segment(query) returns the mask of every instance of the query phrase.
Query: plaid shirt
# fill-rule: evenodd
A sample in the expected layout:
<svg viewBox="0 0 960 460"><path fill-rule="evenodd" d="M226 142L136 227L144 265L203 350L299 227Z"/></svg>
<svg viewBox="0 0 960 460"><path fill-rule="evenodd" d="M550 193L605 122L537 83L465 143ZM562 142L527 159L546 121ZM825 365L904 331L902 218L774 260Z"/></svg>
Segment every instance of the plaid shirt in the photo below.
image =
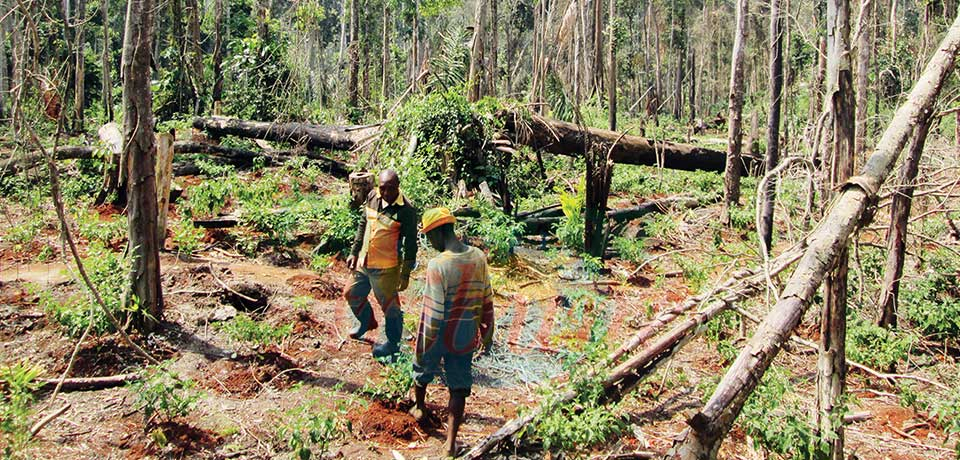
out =
<svg viewBox="0 0 960 460"><path fill-rule="evenodd" d="M435 258L429 261L426 272L426 282L423 290L421 318L416 343L416 354L418 358L433 347L442 344L450 354L467 354L473 352L481 343L488 344L492 341L494 329L494 314L492 294L485 255L477 248L471 247L463 253L442 252Z"/></svg>

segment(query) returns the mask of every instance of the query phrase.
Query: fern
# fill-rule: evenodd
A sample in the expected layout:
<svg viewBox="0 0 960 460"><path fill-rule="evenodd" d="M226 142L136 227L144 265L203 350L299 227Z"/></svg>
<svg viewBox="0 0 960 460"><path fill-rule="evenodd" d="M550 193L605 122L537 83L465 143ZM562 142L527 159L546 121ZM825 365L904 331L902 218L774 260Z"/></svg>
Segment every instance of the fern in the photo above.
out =
<svg viewBox="0 0 960 460"><path fill-rule="evenodd" d="M430 66L433 77L430 81L429 85L432 91L444 92L450 89L464 85L466 80L469 62L469 50L466 44L468 39L466 29L450 26L446 32L440 32L441 40L440 51L431 58Z"/></svg>

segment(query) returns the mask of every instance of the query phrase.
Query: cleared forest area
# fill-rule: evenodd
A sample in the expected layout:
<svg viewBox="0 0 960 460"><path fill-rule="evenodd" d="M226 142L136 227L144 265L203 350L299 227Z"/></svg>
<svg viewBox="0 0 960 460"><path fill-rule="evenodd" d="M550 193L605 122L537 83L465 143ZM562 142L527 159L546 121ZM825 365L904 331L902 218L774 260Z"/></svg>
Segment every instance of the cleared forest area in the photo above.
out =
<svg viewBox="0 0 960 460"><path fill-rule="evenodd" d="M486 256L496 324L492 345L472 357L472 385L453 451L464 459L844 459L960 459L960 105L955 61L960 50L960 6L956 1L641 0L406 0L17 1L0 3L0 367L0 454L3 458L446 459L456 376L444 373L425 390L430 417L414 418L425 290L439 254L434 237L418 232L409 286L401 279L399 351L379 360L370 355L391 341L393 312L372 299L372 333L348 303L362 267L350 265L370 244L370 198L388 207L382 171L396 172L402 197L419 211L445 206L455 217L457 235Z"/></svg>

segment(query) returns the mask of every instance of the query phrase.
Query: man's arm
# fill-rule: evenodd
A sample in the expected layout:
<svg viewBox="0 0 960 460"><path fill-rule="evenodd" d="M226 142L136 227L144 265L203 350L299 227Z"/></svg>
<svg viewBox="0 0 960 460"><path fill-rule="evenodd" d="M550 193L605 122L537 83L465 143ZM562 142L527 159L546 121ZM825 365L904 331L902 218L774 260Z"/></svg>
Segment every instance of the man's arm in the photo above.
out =
<svg viewBox="0 0 960 460"><path fill-rule="evenodd" d="M418 361L424 352L433 346L439 338L440 329L443 323L445 306L445 296L443 275L431 261L427 267L425 274L425 281L421 303L421 318L416 342L415 351Z"/></svg>
<svg viewBox="0 0 960 460"><path fill-rule="evenodd" d="M400 278L400 286L405 288L409 280L409 277L416 263L416 257L418 248L417 227L417 210L411 205L400 215L402 245L401 243L401 258L402 262Z"/></svg>
<svg viewBox="0 0 960 460"><path fill-rule="evenodd" d="M483 351L489 351L492 345L495 328L495 316L493 300L493 293L488 272L484 274L484 285L483 302L481 308L481 319L480 326L481 346Z"/></svg>
<svg viewBox="0 0 960 460"><path fill-rule="evenodd" d="M350 259L355 259L359 254L361 250L365 233L366 221L366 207L370 197L369 193L366 201L361 205L359 210L360 216L357 232L353 241L348 262L353 261Z"/></svg>

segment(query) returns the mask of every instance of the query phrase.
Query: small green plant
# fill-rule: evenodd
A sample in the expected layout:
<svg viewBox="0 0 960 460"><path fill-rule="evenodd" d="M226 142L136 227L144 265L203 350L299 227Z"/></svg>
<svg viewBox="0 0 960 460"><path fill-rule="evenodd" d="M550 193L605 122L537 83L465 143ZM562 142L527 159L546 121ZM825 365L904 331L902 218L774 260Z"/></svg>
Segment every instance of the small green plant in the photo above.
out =
<svg viewBox="0 0 960 460"><path fill-rule="evenodd" d="M327 452L334 441L344 438L352 429L351 423L344 416L346 412L345 408L338 405L336 410L314 408L315 404L309 403L297 407L285 413L284 422L277 428L276 437L281 443L285 443L292 454L292 458L300 460L308 460L315 455L322 456Z"/></svg>
<svg viewBox="0 0 960 460"><path fill-rule="evenodd" d="M619 255L622 260L630 261L636 263L641 263L646 257L645 247L642 239L637 238L615 237L611 244L613 248Z"/></svg>
<svg viewBox="0 0 960 460"><path fill-rule="evenodd" d="M794 385L789 381L787 371L777 366L771 366L764 375L762 381L748 399L738 420L746 433L767 449L779 455L808 460L819 458L826 454L826 443L818 438L809 423L807 414L798 402L793 399Z"/></svg>
<svg viewBox="0 0 960 460"><path fill-rule="evenodd" d="M894 369L897 364L907 358L911 349L917 340L916 336L908 332L898 331L892 331L878 326L872 322L856 319L848 324L848 330L846 338L846 347L849 358L854 361L876 368L888 370Z"/></svg>
<svg viewBox="0 0 960 460"><path fill-rule="evenodd" d="M345 195L332 195L316 200L301 200L295 207L296 212L300 214L300 228L307 227L313 232L322 235L314 252L321 254L346 253L350 248L358 226L361 213L350 207L349 198Z"/></svg>
<svg viewBox="0 0 960 460"><path fill-rule="evenodd" d="M30 418L33 412L31 408L34 401L34 392L38 389L39 385L36 379L42 372L42 368L24 361L14 364L0 367L0 390L2 394L0 401L0 442L4 459L21 458L22 450L29 445L31 438L30 429L31 425Z"/></svg>
<svg viewBox="0 0 960 460"><path fill-rule="evenodd" d="M708 274L704 269L701 262L697 261L692 258L680 255L676 255L674 259L681 269L685 280L688 287L691 292L698 292L701 288L708 280Z"/></svg>
<svg viewBox="0 0 960 460"><path fill-rule="evenodd" d="M137 410L143 410L145 423L149 425L156 415L163 416L166 422L187 415L203 395L194 389L195 381L188 379L183 379L167 369L168 363L157 366L148 367L145 379L130 384L132 393L136 395L134 406Z"/></svg>
<svg viewBox="0 0 960 460"><path fill-rule="evenodd" d="M491 263L502 263L507 261L512 253L514 248L519 242L519 238L523 232L523 225L494 207L493 205L484 200L475 200L473 204L480 213L480 217L469 221L464 227L465 233L478 237L488 252Z"/></svg>
<svg viewBox="0 0 960 460"><path fill-rule="evenodd" d="M216 215L227 206L234 192L238 185L236 180L229 177L220 177L216 179L206 180L197 185L190 187L187 191L187 198L182 208L185 215L192 218L198 218L212 216Z"/></svg>
<svg viewBox="0 0 960 460"><path fill-rule="evenodd" d="M564 217L555 229L556 234L561 244L565 247L578 251L583 250L584 238L584 217L583 212L585 201L585 187L582 181L577 186L576 193L561 192L559 197Z"/></svg>
<svg viewBox="0 0 960 460"><path fill-rule="evenodd" d="M138 303L136 298L131 298L128 307L122 304L123 289L130 264L130 260L119 253L115 253L95 242L88 247L87 256L84 260L85 267L91 281L98 291L107 308L116 316L137 311ZM91 332L98 334L110 332L114 329L103 309L97 304L92 294L88 292L80 292L61 302L49 291L36 289L39 300L39 304L47 314L53 317L54 321L64 327L69 335L79 336L92 320Z"/></svg>
<svg viewBox="0 0 960 460"><path fill-rule="evenodd" d="M268 345L278 343L290 335L293 329L293 324L291 323L279 326L272 326L266 322L253 320L246 313L239 313L235 318L223 323L219 326L232 340L240 342L249 342L264 347Z"/></svg>
<svg viewBox="0 0 960 460"><path fill-rule="evenodd" d="M310 306L313 302L313 298L306 296L297 296L292 299L292 305L296 311L308 311Z"/></svg>
<svg viewBox="0 0 960 460"><path fill-rule="evenodd" d="M380 373L380 382L374 382L368 379L366 384L359 391L372 399L383 402L396 404L404 400L407 396L414 383L412 375L413 367L412 355L406 350L402 350L393 362L381 361L384 365Z"/></svg>
<svg viewBox="0 0 960 460"><path fill-rule="evenodd" d="M311 258L310 265L310 269L319 274L324 274L333 264L333 259L328 255L319 254L321 255L315 255Z"/></svg>
<svg viewBox="0 0 960 460"><path fill-rule="evenodd" d="M242 212L242 220L244 224L256 231L264 233L266 241L280 245L287 245L293 241L293 233L298 225L298 216L294 213L284 210L275 210L274 207L248 203L245 203Z"/></svg>
<svg viewBox="0 0 960 460"><path fill-rule="evenodd" d="M928 259L929 267L925 274L908 282L900 292L903 316L915 325L923 333L943 339L948 338L960 338L960 283L957 276L959 267L954 256L942 249L931 253Z"/></svg>
<svg viewBox="0 0 960 460"><path fill-rule="evenodd" d="M75 214L78 227L78 234L92 242L95 241L104 246L109 246L112 242L126 238L127 232L127 218L119 214L113 216L103 221L96 210L82 209Z"/></svg>
<svg viewBox="0 0 960 460"><path fill-rule="evenodd" d="M192 254L200 249L204 233L203 229L195 227L189 219L182 219L172 228L173 234L172 242L176 245L176 251L178 255L185 256Z"/></svg>

